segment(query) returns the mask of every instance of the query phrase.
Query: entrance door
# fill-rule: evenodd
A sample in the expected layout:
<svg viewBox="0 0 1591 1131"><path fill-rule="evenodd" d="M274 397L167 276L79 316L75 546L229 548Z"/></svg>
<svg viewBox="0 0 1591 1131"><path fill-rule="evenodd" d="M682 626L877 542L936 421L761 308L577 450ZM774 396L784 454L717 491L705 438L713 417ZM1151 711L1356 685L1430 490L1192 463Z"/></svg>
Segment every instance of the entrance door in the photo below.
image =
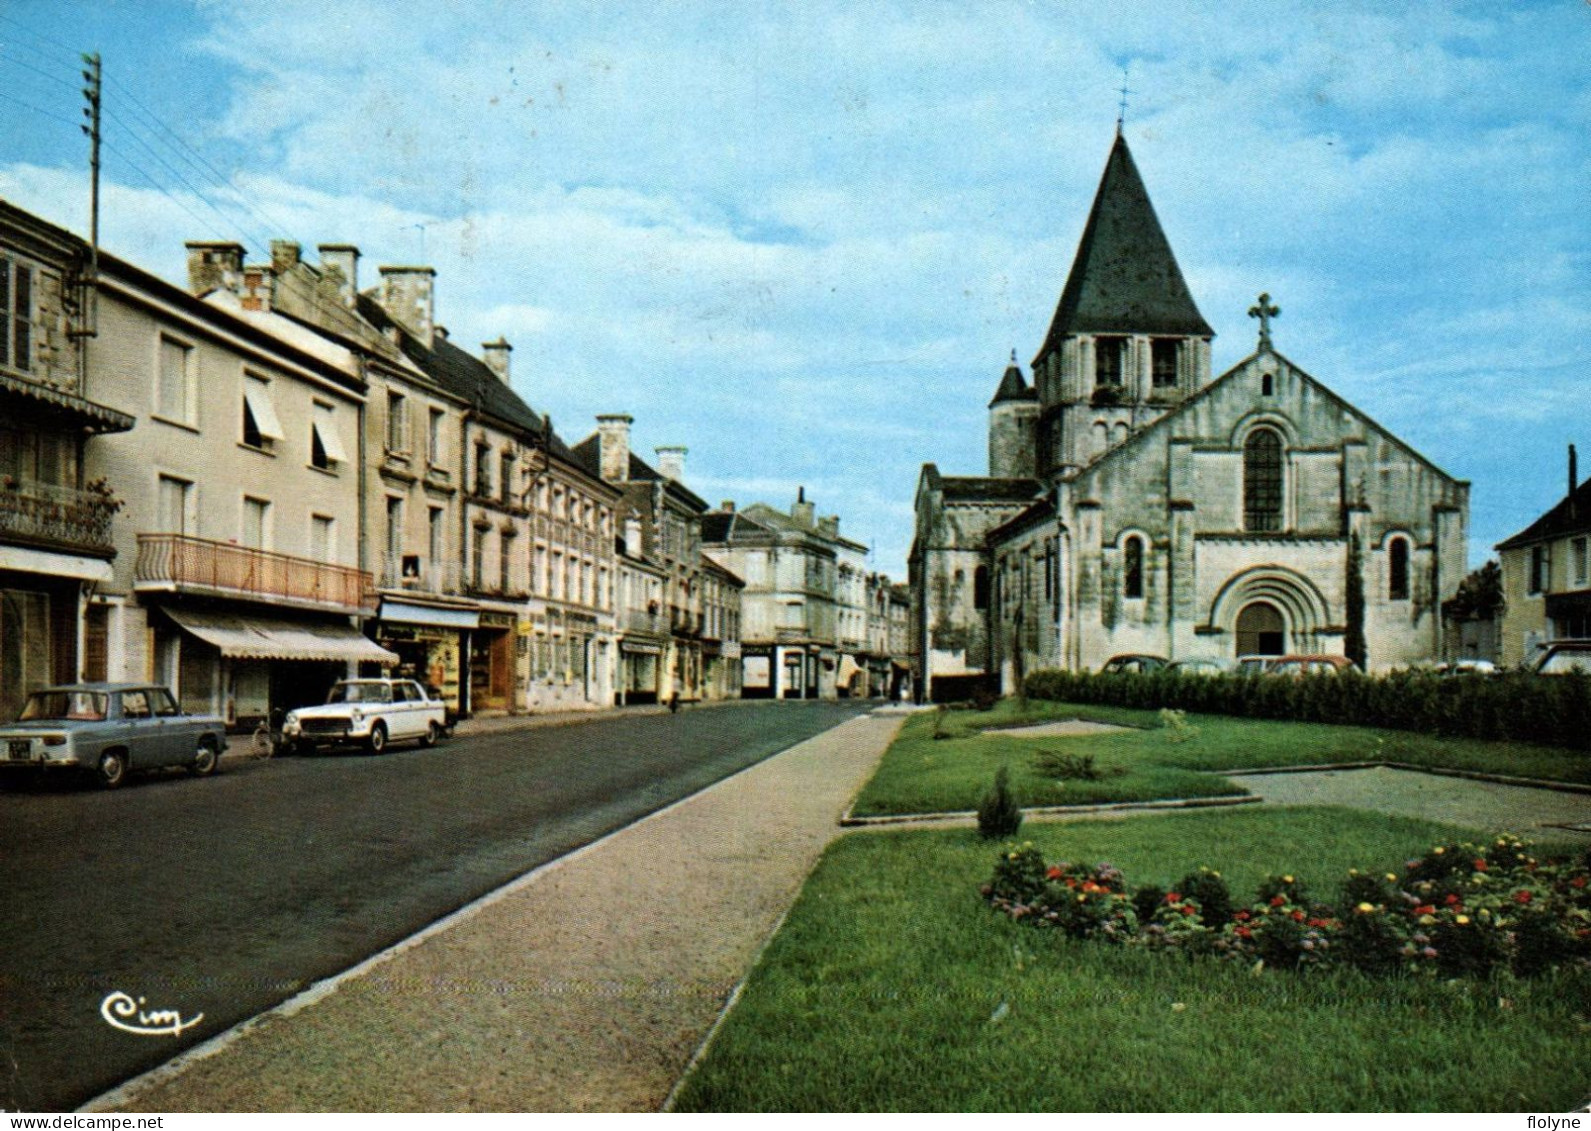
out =
<svg viewBox="0 0 1591 1131"><path fill-rule="evenodd" d="M1275 606L1265 602L1252 602L1240 611L1236 623L1237 655L1282 655L1285 651L1286 630L1283 616Z"/></svg>

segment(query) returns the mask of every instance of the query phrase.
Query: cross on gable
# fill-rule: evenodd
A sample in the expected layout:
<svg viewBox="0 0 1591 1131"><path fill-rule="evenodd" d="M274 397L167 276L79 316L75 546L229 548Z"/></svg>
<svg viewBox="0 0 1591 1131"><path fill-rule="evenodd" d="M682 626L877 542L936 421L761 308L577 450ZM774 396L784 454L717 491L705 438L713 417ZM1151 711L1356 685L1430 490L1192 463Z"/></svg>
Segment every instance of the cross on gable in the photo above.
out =
<svg viewBox="0 0 1591 1131"><path fill-rule="evenodd" d="M1271 302L1271 296L1263 291L1258 297L1257 304L1248 310L1248 316L1252 318L1258 318L1260 322L1259 347L1263 349L1271 348L1270 319L1277 316L1281 313L1280 308Z"/></svg>

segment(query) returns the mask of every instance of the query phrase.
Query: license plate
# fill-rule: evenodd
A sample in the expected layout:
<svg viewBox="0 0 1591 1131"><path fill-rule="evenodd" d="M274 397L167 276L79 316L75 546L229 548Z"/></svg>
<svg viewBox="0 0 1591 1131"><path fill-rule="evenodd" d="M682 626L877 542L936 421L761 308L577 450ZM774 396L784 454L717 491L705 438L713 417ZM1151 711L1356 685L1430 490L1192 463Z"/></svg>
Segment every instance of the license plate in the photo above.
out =
<svg viewBox="0 0 1591 1131"><path fill-rule="evenodd" d="M9 741L9 758L14 759L29 759L31 755L31 741L24 739L20 740L14 739Z"/></svg>

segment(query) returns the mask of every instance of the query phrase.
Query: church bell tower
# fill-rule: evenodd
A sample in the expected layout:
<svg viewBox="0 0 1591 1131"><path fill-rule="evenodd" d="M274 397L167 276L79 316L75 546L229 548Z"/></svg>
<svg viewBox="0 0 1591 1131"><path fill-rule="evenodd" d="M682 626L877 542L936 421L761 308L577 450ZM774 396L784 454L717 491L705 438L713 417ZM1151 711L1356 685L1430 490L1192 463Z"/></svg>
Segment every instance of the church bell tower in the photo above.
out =
<svg viewBox="0 0 1591 1131"><path fill-rule="evenodd" d="M1064 478L1209 383L1212 330L1195 305L1119 128L1078 249L1044 344L1031 364L1037 397L1035 472L1042 478Z"/></svg>

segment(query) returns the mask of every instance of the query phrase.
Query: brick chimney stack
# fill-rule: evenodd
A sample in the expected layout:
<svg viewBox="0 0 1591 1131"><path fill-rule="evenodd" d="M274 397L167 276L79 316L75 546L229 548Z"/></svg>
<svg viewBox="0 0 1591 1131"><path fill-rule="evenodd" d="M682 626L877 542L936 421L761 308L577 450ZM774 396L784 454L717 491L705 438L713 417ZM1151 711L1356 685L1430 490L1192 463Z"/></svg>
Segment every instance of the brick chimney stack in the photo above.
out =
<svg viewBox="0 0 1591 1131"><path fill-rule="evenodd" d="M513 347L501 335L496 341L483 343L481 347L483 361L505 386L510 384L510 357Z"/></svg>
<svg viewBox="0 0 1591 1131"><path fill-rule="evenodd" d="M199 296L216 290L239 291L242 283L242 271L245 249L242 244L231 241L186 241L187 255L188 286L190 293Z"/></svg>
<svg viewBox="0 0 1591 1131"><path fill-rule="evenodd" d="M600 476L607 482L626 482L628 478L630 449L629 444L630 427L633 423L633 417L627 414L607 414L598 416Z"/></svg>
<svg viewBox="0 0 1591 1131"><path fill-rule="evenodd" d="M379 301L385 312L409 330L429 349L434 345L434 286L435 270L428 266L382 266L378 268L382 278Z"/></svg>
<svg viewBox="0 0 1591 1131"><path fill-rule="evenodd" d="M791 515L797 522L809 528L813 526L815 521L815 504L806 499L803 487L798 488L798 499L792 508Z"/></svg>

